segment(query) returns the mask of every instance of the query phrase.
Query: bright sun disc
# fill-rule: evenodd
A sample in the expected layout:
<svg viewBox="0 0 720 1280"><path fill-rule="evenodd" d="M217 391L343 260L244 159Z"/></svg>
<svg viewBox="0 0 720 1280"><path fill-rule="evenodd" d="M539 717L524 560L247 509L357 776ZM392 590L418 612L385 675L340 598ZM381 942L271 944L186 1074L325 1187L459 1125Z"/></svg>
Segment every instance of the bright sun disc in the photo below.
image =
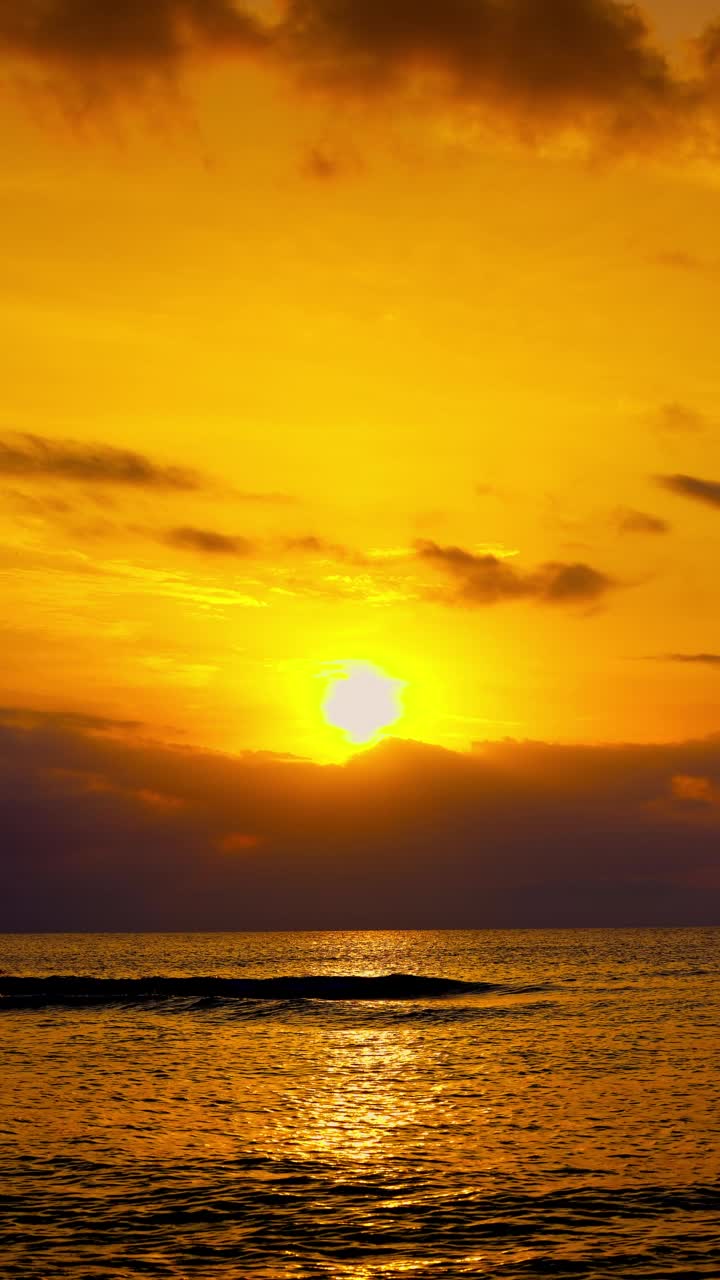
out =
<svg viewBox="0 0 720 1280"><path fill-rule="evenodd" d="M396 722L404 712L399 699L404 682L394 679L369 663L350 662L344 664L340 673L332 677L323 702L323 714L328 723L342 730L350 742L362 743L371 741L383 729Z"/></svg>

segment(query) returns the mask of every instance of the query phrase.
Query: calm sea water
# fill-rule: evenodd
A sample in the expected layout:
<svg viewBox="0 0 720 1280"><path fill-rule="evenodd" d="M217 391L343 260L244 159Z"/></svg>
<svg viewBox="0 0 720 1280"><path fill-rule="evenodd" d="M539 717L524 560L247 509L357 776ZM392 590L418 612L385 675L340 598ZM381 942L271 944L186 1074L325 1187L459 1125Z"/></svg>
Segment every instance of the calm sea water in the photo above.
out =
<svg viewBox="0 0 720 1280"><path fill-rule="evenodd" d="M170 1277L174 1278L313 1277L631 1277L720 1276L720 931L716 930L132 935L14 935L0 938L0 1030L2 1049L0 1121L0 1275L4 1278ZM403 975L450 980L447 985L408 981Z"/></svg>

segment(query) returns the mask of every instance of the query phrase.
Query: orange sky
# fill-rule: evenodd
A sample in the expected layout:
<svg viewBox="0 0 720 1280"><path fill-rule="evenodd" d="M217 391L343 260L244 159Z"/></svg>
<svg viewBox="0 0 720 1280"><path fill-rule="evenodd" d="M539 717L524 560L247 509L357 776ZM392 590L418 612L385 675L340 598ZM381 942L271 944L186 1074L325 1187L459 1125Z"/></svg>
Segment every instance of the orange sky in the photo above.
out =
<svg viewBox="0 0 720 1280"><path fill-rule="evenodd" d="M3 704L142 721L149 736L230 751L259 749L332 760L348 749L319 713L327 674L343 661L371 661L405 683L406 716L392 732L449 747L507 737L555 742L678 741L719 729L720 640L716 566L720 547L720 368L718 364L720 39L687 49L716 9L702 2L646 5L647 35L611 0L546 1L542 30L528 21L536 7L507 0L515 25L487 32L488 7L445 5L314 0L306 6L255 4L243 25L229 0L130 5L115 25L83 19L81 0L27 3L25 25L0 9L3 283L0 310L4 375L0 478L2 492Z"/></svg>

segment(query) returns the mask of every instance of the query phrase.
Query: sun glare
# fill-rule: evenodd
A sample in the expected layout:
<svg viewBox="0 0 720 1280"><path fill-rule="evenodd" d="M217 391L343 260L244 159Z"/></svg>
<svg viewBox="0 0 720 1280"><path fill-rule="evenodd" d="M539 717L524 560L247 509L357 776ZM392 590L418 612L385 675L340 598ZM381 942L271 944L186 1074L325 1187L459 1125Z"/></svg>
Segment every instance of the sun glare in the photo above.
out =
<svg viewBox="0 0 720 1280"><path fill-rule="evenodd" d="M400 719L403 713L400 697L404 682L394 679L370 663L348 662L332 675L322 705L323 714L327 723L341 730L350 742L358 744L370 742L386 728Z"/></svg>

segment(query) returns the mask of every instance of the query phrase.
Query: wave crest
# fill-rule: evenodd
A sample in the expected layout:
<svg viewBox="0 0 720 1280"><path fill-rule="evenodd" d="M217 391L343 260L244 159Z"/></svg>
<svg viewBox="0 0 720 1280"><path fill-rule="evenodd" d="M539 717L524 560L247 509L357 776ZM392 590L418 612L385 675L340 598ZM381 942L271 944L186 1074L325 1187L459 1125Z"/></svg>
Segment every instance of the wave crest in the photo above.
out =
<svg viewBox="0 0 720 1280"><path fill-rule="evenodd" d="M153 975L135 978L110 978L72 975L28 976L0 975L0 1008L43 1005L125 1003L135 1003L182 998L202 999L211 998L240 1001L349 1000L389 1001L435 999L488 992L499 989L493 984L412 974L394 973L380 976L350 975L317 975L246 978Z"/></svg>

